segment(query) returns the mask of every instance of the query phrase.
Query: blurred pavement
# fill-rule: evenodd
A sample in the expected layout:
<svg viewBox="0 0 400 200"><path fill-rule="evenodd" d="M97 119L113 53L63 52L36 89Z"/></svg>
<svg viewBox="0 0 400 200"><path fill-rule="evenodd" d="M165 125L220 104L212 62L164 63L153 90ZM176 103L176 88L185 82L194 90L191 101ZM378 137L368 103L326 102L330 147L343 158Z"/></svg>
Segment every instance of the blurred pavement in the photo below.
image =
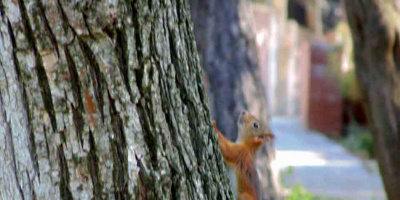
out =
<svg viewBox="0 0 400 200"><path fill-rule="evenodd" d="M276 152L276 160L273 164L274 169L279 168L283 177L285 188L301 183L307 190L320 197L333 197L348 200L382 200L386 199L381 179L376 162L371 160L364 161L346 151L341 145L314 131L307 130L303 124L299 119L291 118L272 118L271 125L272 130L276 136L275 142ZM285 170L293 166L293 173L285 175Z"/></svg>

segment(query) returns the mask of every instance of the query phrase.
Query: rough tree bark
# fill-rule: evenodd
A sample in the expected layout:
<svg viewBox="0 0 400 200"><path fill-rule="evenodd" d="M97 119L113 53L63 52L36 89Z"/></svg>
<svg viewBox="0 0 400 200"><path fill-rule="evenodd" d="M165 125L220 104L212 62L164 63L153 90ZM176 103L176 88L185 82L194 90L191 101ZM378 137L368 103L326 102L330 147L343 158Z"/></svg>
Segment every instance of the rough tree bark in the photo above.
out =
<svg viewBox="0 0 400 200"><path fill-rule="evenodd" d="M187 0L85 1L0 0L0 199L223 199L232 198L229 181L211 124L211 116L202 82L202 75L194 39Z"/></svg>
<svg viewBox="0 0 400 200"><path fill-rule="evenodd" d="M354 41L354 56L356 64L357 75L365 94L367 108L374 140L375 150L388 198L394 200L400 199L400 77L399 73L400 69L400 27L398 21L400 16L398 6L398 1L390 0L385 1L381 0L352 0L346 1L346 10Z"/></svg>
<svg viewBox="0 0 400 200"><path fill-rule="evenodd" d="M194 23L194 27L197 45L201 59L202 65L206 75L205 79L210 100L211 108L214 119L217 121L218 127L225 136L232 141L237 140L237 120L241 111L248 110L254 115L258 117L264 124L268 124L267 111L266 93L259 74L257 52L255 40L255 28L253 18L253 12L250 0L190 0L190 4L191 12ZM274 179L270 164L273 158L273 147L269 144L267 149L257 163L260 174L263 193L263 199L277 199L277 183Z"/></svg>

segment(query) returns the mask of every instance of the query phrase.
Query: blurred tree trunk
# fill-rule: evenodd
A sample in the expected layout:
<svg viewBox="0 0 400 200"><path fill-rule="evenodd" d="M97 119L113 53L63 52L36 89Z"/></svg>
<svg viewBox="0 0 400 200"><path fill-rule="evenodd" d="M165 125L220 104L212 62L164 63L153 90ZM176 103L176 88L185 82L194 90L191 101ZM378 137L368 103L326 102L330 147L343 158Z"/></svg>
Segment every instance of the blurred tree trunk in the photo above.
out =
<svg viewBox="0 0 400 200"><path fill-rule="evenodd" d="M198 50L201 57L202 65L207 75L206 80L210 83L208 88L211 101L210 101L213 114L222 132L231 140L236 140L237 134L237 119L241 110L249 110L251 113L260 118L265 122L267 121L266 100L265 92L258 75L257 51L254 36L254 31L252 15L252 11L248 0L222 0L218 1L208 0L190 0L192 17L194 22L194 28Z"/></svg>
<svg viewBox="0 0 400 200"><path fill-rule="evenodd" d="M364 90L367 108L374 137L375 150L383 179L388 198L392 200L400 199L400 74L400 28L398 22L399 17L398 2L391 0L387 1L379 0L353 0L349 1L345 1L348 19L352 32L354 43L354 56L356 64L357 76Z"/></svg>
<svg viewBox="0 0 400 200"><path fill-rule="evenodd" d="M202 82L202 74L192 31L188 2L184 0L88 1L17 1L0 1L0 199L216 199L233 199L229 181L211 124L211 116Z"/></svg>
<svg viewBox="0 0 400 200"><path fill-rule="evenodd" d="M218 127L231 141L237 140L237 120L240 112L244 110L248 110L254 115L258 117L263 123L268 125L267 112L266 92L262 84L258 67L257 52L255 40L255 30L251 5L250 0L190 0L190 5L192 16L194 23L194 28L198 50L201 57L202 65L206 73L206 89L209 91L211 108L214 119L217 121ZM273 158L273 149L269 145L266 152L261 160L259 167L263 191L264 199L277 199L276 183L273 179L270 162Z"/></svg>

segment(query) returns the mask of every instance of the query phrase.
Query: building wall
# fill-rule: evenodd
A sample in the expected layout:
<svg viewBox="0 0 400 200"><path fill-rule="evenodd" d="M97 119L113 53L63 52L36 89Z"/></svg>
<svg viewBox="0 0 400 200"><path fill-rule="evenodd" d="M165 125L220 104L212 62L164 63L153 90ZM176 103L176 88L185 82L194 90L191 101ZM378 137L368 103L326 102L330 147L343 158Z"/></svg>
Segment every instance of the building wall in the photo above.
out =
<svg viewBox="0 0 400 200"><path fill-rule="evenodd" d="M315 129L331 136L339 137L342 129L342 97L340 92L339 83L336 77L330 73L328 57L331 52L332 54L331 48L329 45L323 42L313 42L311 46L310 72L309 83L309 96L307 108L307 117L306 121L307 125L310 129Z"/></svg>

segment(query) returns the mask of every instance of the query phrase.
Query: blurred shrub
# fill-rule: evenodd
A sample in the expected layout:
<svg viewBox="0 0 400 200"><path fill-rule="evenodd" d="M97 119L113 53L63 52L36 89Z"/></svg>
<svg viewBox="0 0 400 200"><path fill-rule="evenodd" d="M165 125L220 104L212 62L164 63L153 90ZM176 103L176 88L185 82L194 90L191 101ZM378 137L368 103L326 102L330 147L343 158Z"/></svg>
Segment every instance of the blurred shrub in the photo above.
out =
<svg viewBox="0 0 400 200"><path fill-rule="evenodd" d="M359 156L366 158L373 158L374 156L373 141L372 135L368 129L364 127L357 125L354 121L349 125L348 132L348 136L341 140L340 143L347 149L351 152Z"/></svg>
<svg viewBox="0 0 400 200"><path fill-rule="evenodd" d="M337 78L340 83L340 89L343 97L355 101L360 100L362 97L361 90L360 90L356 75L355 67L353 59L353 46L352 37L348 23L344 21L339 22L334 31L334 40L330 41L332 46L331 51L328 58L329 68L329 72L331 76Z"/></svg>
<svg viewBox="0 0 400 200"><path fill-rule="evenodd" d="M291 192L289 196L288 194L285 198L287 200L342 200L342 199L330 197L321 196L317 196L310 192L306 191L306 190L302 184L299 183L290 188Z"/></svg>
<svg viewBox="0 0 400 200"><path fill-rule="evenodd" d="M355 70L350 70L348 71L343 73L341 77L341 92L344 98L347 98L354 101L360 100L362 97L361 90L359 87L359 85L356 77Z"/></svg>
<svg viewBox="0 0 400 200"><path fill-rule="evenodd" d="M313 200L314 196L313 194L305 190L305 189L302 184L297 184L291 188L291 192L290 195L286 196L286 200Z"/></svg>
<svg viewBox="0 0 400 200"><path fill-rule="evenodd" d="M282 185L286 187L284 183L284 179L285 177L293 174L294 170L293 166L290 166L284 169L285 170L280 171L280 181Z"/></svg>
<svg viewBox="0 0 400 200"><path fill-rule="evenodd" d="M343 200L341 199L323 196L317 196L310 192L306 190L304 186L300 183L298 183L293 186L286 188L287 187L284 183L283 179L287 176L294 174L294 168L291 166L281 171L281 182L284 187L289 191L287 195L285 195L285 199L288 200Z"/></svg>

